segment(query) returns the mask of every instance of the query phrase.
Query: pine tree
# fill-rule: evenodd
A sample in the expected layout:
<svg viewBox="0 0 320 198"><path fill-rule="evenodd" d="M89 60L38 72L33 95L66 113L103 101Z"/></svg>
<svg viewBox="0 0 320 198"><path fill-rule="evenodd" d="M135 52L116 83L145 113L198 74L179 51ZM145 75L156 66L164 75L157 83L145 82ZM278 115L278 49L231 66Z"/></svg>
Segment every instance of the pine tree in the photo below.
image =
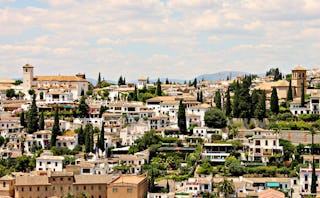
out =
<svg viewBox="0 0 320 198"><path fill-rule="evenodd" d="M271 100L270 102L271 110L273 113L278 114L279 112L279 102L276 88L274 87L273 87L271 95Z"/></svg>
<svg viewBox="0 0 320 198"><path fill-rule="evenodd" d="M105 150L105 145L104 130L104 122L102 122L102 125L100 133L99 142L99 148L103 153Z"/></svg>
<svg viewBox="0 0 320 198"><path fill-rule="evenodd" d="M178 112L178 127L179 127L181 132L184 133L188 132L187 131L186 120L185 110L185 106L182 101L183 100L180 100Z"/></svg>
<svg viewBox="0 0 320 198"><path fill-rule="evenodd" d="M52 129L51 139L50 143L51 147L55 146L56 144L56 139L58 135L61 135L59 123L59 117L58 110L58 106L56 106L56 108L54 116L54 121Z"/></svg>
<svg viewBox="0 0 320 198"><path fill-rule="evenodd" d="M301 83L301 105L299 106L304 107L305 105L305 90L304 83Z"/></svg>
<svg viewBox="0 0 320 198"><path fill-rule="evenodd" d="M44 117L44 112L42 111L40 115L39 124L39 130L44 130L44 124L45 126Z"/></svg>
<svg viewBox="0 0 320 198"><path fill-rule="evenodd" d="M25 116L25 114L23 110L20 115L20 125L24 127L26 127Z"/></svg>
<svg viewBox="0 0 320 198"><path fill-rule="evenodd" d="M32 104L27 117L28 117L27 121L28 119L27 126L27 132L30 134L37 131L39 127L38 124L39 119L38 116L38 112L36 102L36 96L34 93L33 97Z"/></svg>
<svg viewBox="0 0 320 198"><path fill-rule="evenodd" d="M101 82L102 84L101 80L101 76L99 71L98 78L96 86L97 88L101 88Z"/></svg>
<svg viewBox="0 0 320 198"><path fill-rule="evenodd" d="M237 80L234 92L232 107L232 113L234 118L239 118L240 114L239 105L239 99L240 95L239 90L240 92L240 86L238 81Z"/></svg>
<svg viewBox="0 0 320 198"><path fill-rule="evenodd" d="M158 77L157 85L157 89L156 90L157 96L162 96L161 82L159 78Z"/></svg>
<svg viewBox="0 0 320 198"><path fill-rule="evenodd" d="M217 108L221 109L221 95L219 90L217 90L215 94L214 101L215 103Z"/></svg>
<svg viewBox="0 0 320 198"><path fill-rule="evenodd" d="M230 92L230 88L228 87L226 95L226 102L225 109L227 118L228 117L231 115L231 110L232 112L231 105Z"/></svg>

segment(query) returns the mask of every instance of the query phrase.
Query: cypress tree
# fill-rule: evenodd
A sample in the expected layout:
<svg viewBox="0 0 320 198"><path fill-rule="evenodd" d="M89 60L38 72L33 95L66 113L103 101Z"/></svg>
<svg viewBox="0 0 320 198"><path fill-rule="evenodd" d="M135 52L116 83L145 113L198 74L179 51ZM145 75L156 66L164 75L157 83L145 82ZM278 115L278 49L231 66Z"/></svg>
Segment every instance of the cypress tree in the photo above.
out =
<svg viewBox="0 0 320 198"><path fill-rule="evenodd" d="M248 120L249 121L252 116L251 106L250 104L252 103L251 98L249 91L250 86L251 82L251 78L252 77L248 76L244 78L242 84L240 85L239 98L239 117L243 118L247 118Z"/></svg>
<svg viewBox="0 0 320 198"><path fill-rule="evenodd" d="M24 127L26 127L25 116L25 114L23 110L20 115L20 125Z"/></svg>
<svg viewBox="0 0 320 198"><path fill-rule="evenodd" d="M305 95L304 91L305 87L304 89L304 83L301 83L301 105L299 106L304 107L305 105Z"/></svg>
<svg viewBox="0 0 320 198"><path fill-rule="evenodd" d="M181 132L184 133L188 132L187 131L186 120L185 110L185 106L182 101L183 100L180 100L178 112L178 127L179 127Z"/></svg>
<svg viewBox="0 0 320 198"><path fill-rule="evenodd" d="M290 78L289 85L287 93L287 101L293 101L292 87L292 83Z"/></svg>
<svg viewBox="0 0 320 198"><path fill-rule="evenodd" d="M93 150L93 126L91 124L87 124L85 127L84 131L85 139L85 149L86 153L92 152Z"/></svg>
<svg viewBox="0 0 320 198"><path fill-rule="evenodd" d="M88 111L89 106L86 104L85 98L86 97L82 96L79 103L78 107L79 113L79 117L81 118L85 118L89 116Z"/></svg>
<svg viewBox="0 0 320 198"><path fill-rule="evenodd" d="M195 78L193 82L193 85L196 89L197 87L197 78Z"/></svg>
<svg viewBox="0 0 320 198"><path fill-rule="evenodd" d="M101 76L99 71L98 78L96 86L97 88L101 88Z"/></svg>
<svg viewBox="0 0 320 198"><path fill-rule="evenodd" d="M265 105L266 97L264 90L261 95L260 93L259 97L258 95L259 100L257 104L254 109L254 117L259 119L260 120L261 120L266 117L266 103Z"/></svg>
<svg viewBox="0 0 320 198"><path fill-rule="evenodd" d="M170 84L170 83L167 77L165 83L166 84Z"/></svg>
<svg viewBox="0 0 320 198"><path fill-rule="evenodd" d="M44 124L45 126L44 117L44 112L42 111L40 115L39 124L39 130L44 130Z"/></svg>
<svg viewBox="0 0 320 198"><path fill-rule="evenodd" d="M234 92L232 107L232 109L233 117L238 118L239 118L240 113L239 106L239 101L240 93L239 95L240 87L239 83L237 80Z"/></svg>
<svg viewBox="0 0 320 198"><path fill-rule="evenodd" d="M84 133L82 125L78 130L78 143L79 145L83 145L85 142L85 138Z"/></svg>
<svg viewBox="0 0 320 198"><path fill-rule="evenodd" d="M105 145L104 141L105 143L104 132L104 122L102 122L102 125L100 133L99 144L99 148L103 153L105 150L105 146L103 145Z"/></svg>
<svg viewBox="0 0 320 198"><path fill-rule="evenodd" d="M134 88L133 99L134 101L138 101L138 91L136 85Z"/></svg>
<svg viewBox="0 0 320 198"><path fill-rule="evenodd" d="M277 91L275 87L273 87L271 95L271 102L270 100L271 111L276 114L280 113L279 112L279 103L277 93Z"/></svg>
<svg viewBox="0 0 320 198"><path fill-rule="evenodd" d="M203 103L203 93L204 92L200 91L199 100L199 102Z"/></svg>
<svg viewBox="0 0 320 198"><path fill-rule="evenodd" d="M54 121L52 129L51 139L50 144L51 142L51 147L55 146L56 144L56 139L58 135L61 135L59 123L59 117L58 110L58 106L56 106L56 108L54 116Z"/></svg>
<svg viewBox="0 0 320 198"><path fill-rule="evenodd" d="M221 95L219 89L218 92L217 90L215 94L214 101L215 103L217 108L221 109Z"/></svg>
<svg viewBox="0 0 320 198"><path fill-rule="evenodd" d="M37 131L39 127L38 124L39 119L38 116L38 112L36 102L36 96L37 95L33 94L33 98L31 107L28 113L28 117L27 121L28 119L27 126L27 132L30 134Z"/></svg>
<svg viewBox="0 0 320 198"><path fill-rule="evenodd" d="M160 79L158 77L157 85L157 89L156 90L157 96L162 96L161 83Z"/></svg>
<svg viewBox="0 0 320 198"><path fill-rule="evenodd" d="M232 112L231 105L230 92L230 88L228 87L226 95L226 102L225 109L227 118L228 117L231 115L231 110Z"/></svg>

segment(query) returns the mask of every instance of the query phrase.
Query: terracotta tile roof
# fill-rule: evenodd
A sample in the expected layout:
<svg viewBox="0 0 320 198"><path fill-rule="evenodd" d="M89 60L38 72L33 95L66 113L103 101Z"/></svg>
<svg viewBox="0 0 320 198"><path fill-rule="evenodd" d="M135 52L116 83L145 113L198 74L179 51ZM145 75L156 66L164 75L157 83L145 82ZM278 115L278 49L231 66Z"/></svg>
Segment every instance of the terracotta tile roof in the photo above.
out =
<svg viewBox="0 0 320 198"><path fill-rule="evenodd" d="M75 175L75 183L73 184L108 184L113 180L111 175Z"/></svg>
<svg viewBox="0 0 320 198"><path fill-rule="evenodd" d="M26 175L28 176L18 176L16 177L15 186L25 186L42 185L50 185L49 181L47 176L32 176Z"/></svg>
<svg viewBox="0 0 320 198"><path fill-rule="evenodd" d="M136 185L140 183L146 179L146 176L144 175L121 175L120 177L116 179L112 182L110 183L115 184L136 184Z"/></svg>
<svg viewBox="0 0 320 198"><path fill-rule="evenodd" d="M34 68L32 65L28 64L27 64L22 67L24 68Z"/></svg>
<svg viewBox="0 0 320 198"><path fill-rule="evenodd" d="M56 76L35 76L34 79L36 81L57 81L61 82L65 81L72 82L87 82L87 80L76 76L63 76L60 75Z"/></svg>
<svg viewBox="0 0 320 198"><path fill-rule="evenodd" d="M274 189L269 188L271 189L269 189L258 192L258 197L261 198L284 198L285 196L285 194L284 193Z"/></svg>
<svg viewBox="0 0 320 198"><path fill-rule="evenodd" d="M293 68L293 71L298 70L307 70L307 69L301 66L297 66Z"/></svg>

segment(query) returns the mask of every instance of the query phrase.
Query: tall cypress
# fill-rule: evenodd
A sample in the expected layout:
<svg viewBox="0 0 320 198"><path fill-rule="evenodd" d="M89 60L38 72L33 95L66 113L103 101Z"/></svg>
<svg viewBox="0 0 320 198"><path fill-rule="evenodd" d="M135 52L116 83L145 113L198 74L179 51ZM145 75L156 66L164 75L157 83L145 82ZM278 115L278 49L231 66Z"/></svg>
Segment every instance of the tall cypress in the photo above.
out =
<svg viewBox="0 0 320 198"><path fill-rule="evenodd" d="M193 85L196 89L197 87L197 78L195 78L193 82Z"/></svg>
<svg viewBox="0 0 320 198"><path fill-rule="evenodd" d="M37 131L39 127L38 123L39 119L38 116L38 112L36 102L36 96L37 95L33 94L33 98L31 107L29 111L28 112L27 127L27 131L29 134Z"/></svg>
<svg viewBox="0 0 320 198"><path fill-rule="evenodd" d="M184 133L188 132L187 131L186 120L185 110L185 106L182 101L183 100L180 100L178 112L178 127L179 127L181 132Z"/></svg>
<svg viewBox="0 0 320 198"><path fill-rule="evenodd" d="M250 104L252 103L250 93L249 93L251 82L251 76L248 76L244 78L242 84L240 85L239 98L239 107L238 107L240 112L239 115L239 117L243 118L247 118L248 120L249 121L252 116L251 106Z"/></svg>
<svg viewBox="0 0 320 198"><path fill-rule="evenodd" d="M105 150L105 146L103 145L105 145L104 130L104 122L102 122L102 125L100 133L99 144L98 142L99 146L99 148L103 153Z"/></svg>
<svg viewBox="0 0 320 198"><path fill-rule="evenodd" d="M61 135L59 123L59 117L58 110L58 106L56 106L54 117L54 121L52 129L51 139L50 144L51 142L51 147L56 145L56 139L58 135Z"/></svg>
<svg viewBox="0 0 320 198"><path fill-rule="evenodd" d="M23 110L20 115L20 125L24 127L26 127L25 116L25 114Z"/></svg>
<svg viewBox="0 0 320 198"><path fill-rule="evenodd" d="M84 131L85 137L85 149L86 153L92 152L93 150L93 126L91 124L87 124L85 127Z"/></svg>
<svg viewBox="0 0 320 198"><path fill-rule="evenodd" d="M271 95L271 99L270 103L271 109L272 112L278 114L279 112L279 102L276 88L274 87L273 87Z"/></svg>
<svg viewBox="0 0 320 198"><path fill-rule="evenodd" d="M133 99L134 101L138 101L138 91L136 85L134 88Z"/></svg>
<svg viewBox="0 0 320 198"><path fill-rule="evenodd" d="M204 92L200 91L199 100L199 102L203 103L203 93Z"/></svg>
<svg viewBox="0 0 320 198"><path fill-rule="evenodd" d="M259 119L260 120L261 120L266 117L266 103L265 105L266 97L264 90L258 97L258 102L255 107L253 111L254 113L254 117Z"/></svg>
<svg viewBox="0 0 320 198"><path fill-rule="evenodd" d="M305 105L305 95L304 91L305 87L304 88L304 83L301 83L301 105L299 106L304 107Z"/></svg>
<svg viewBox="0 0 320 198"><path fill-rule="evenodd" d="M162 96L161 82L159 78L158 77L157 84L157 89L156 90L157 96Z"/></svg>
<svg viewBox="0 0 320 198"><path fill-rule="evenodd" d="M214 101L217 108L221 109L221 95L219 90L218 89L215 93Z"/></svg>
<svg viewBox="0 0 320 198"><path fill-rule="evenodd" d="M101 75L99 71L98 78L96 86L97 88L101 88Z"/></svg>
<svg viewBox="0 0 320 198"><path fill-rule="evenodd" d="M239 118L240 114L239 106L240 88L239 82L237 80L234 92L232 107L232 111L234 119L235 118Z"/></svg>
<svg viewBox="0 0 320 198"><path fill-rule="evenodd" d="M81 118L85 118L89 116L88 111L89 107L85 100L85 98L86 97L82 96L79 103L78 107L79 113L79 117Z"/></svg>
<svg viewBox="0 0 320 198"><path fill-rule="evenodd" d="M39 130L44 130L44 124L45 126L44 117L44 112L42 111L40 115L39 124Z"/></svg>
<svg viewBox="0 0 320 198"><path fill-rule="evenodd" d="M231 115L231 110L232 112L231 105L230 92L230 88L228 87L226 95L226 102L225 109L227 118L228 117Z"/></svg>
<svg viewBox="0 0 320 198"><path fill-rule="evenodd" d="M81 126L78 130L78 144L80 145L84 145L85 141L85 137L83 127Z"/></svg>
<svg viewBox="0 0 320 198"><path fill-rule="evenodd" d="M290 79L289 84L289 85L287 93L287 101L293 101L292 86L292 82Z"/></svg>

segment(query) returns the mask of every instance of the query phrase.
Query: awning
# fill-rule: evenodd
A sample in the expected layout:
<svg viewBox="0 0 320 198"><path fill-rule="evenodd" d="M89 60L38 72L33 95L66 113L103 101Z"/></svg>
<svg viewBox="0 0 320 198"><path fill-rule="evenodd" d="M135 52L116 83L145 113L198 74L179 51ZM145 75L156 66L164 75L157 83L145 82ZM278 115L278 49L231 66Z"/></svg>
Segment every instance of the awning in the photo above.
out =
<svg viewBox="0 0 320 198"><path fill-rule="evenodd" d="M279 182L267 182L267 187L278 188L279 186Z"/></svg>

